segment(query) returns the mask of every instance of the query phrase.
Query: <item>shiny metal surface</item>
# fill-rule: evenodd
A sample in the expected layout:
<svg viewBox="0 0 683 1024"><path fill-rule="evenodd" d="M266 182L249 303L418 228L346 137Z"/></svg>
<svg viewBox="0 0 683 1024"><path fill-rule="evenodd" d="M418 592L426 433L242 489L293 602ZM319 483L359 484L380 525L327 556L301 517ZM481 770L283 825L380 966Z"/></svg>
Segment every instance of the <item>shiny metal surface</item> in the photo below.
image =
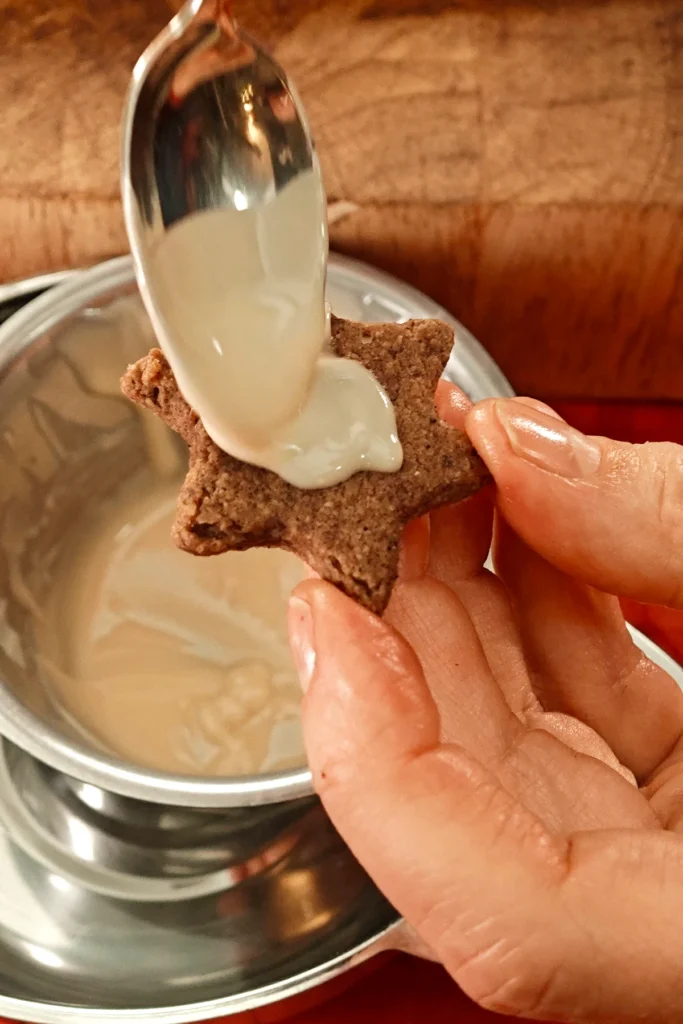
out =
<svg viewBox="0 0 683 1024"><path fill-rule="evenodd" d="M4 482L0 502L0 577L5 597L0 609L0 674L7 685L0 694L0 703L7 699L3 732L24 748L69 775L114 792L159 803L178 803L193 807L259 805L311 795L310 775L305 768L278 775L215 782L147 773L116 761L86 742L54 704L44 686L42 669L31 635L40 620L42 603L48 599L52 569L63 555L84 502L100 502L127 477L148 465L142 424L119 392L118 377L129 359L130 322L120 318L120 298L135 291L129 261L108 268L106 275L119 273L119 279L102 293L100 269L83 273L31 305L2 327L0 346L0 474ZM94 299L82 301L81 283L94 289ZM138 334L141 355L152 339ZM112 322L117 327L116 342L112 344Z"/></svg>
<svg viewBox="0 0 683 1024"><path fill-rule="evenodd" d="M3 769L29 830L42 847L52 849L97 868L98 884L93 876L92 884L107 892L148 899L155 895L185 894L214 888L216 881L208 877L217 874L219 889L238 883L282 859L296 845L315 814L321 814L317 800L309 798L250 808L227 808L220 811L200 810L156 804L122 797L63 775L6 741Z"/></svg>
<svg viewBox="0 0 683 1024"><path fill-rule="evenodd" d="M25 816L12 783L6 751L0 760L0 1013L16 1019L59 1024L74 1020L93 1022L158 1022L164 1024L229 1015L302 992L382 950L400 944L400 924L341 845L324 818L311 820L295 848L274 865L265 866L240 886L221 886L217 875L209 889L190 888L183 894L151 887L111 894L93 885L94 875L83 861L75 863L36 843L34 834L16 819ZM631 630L638 645L683 687L683 670L637 630Z"/></svg>
<svg viewBox="0 0 683 1024"><path fill-rule="evenodd" d="M12 283L0 285L0 325L21 309L27 302L66 280L73 275L73 271L59 271L49 274L37 275Z"/></svg>
<svg viewBox="0 0 683 1024"><path fill-rule="evenodd" d="M377 940L395 925L397 917L344 847L318 807L313 809L292 848L271 863L265 859L240 881L218 872L188 883L129 877L101 870L96 862L74 861L41 839L35 819L25 812L3 758L0 771L0 1014L31 1021L183 1021L229 1014L303 990L363 958Z"/></svg>
<svg viewBox="0 0 683 1024"><path fill-rule="evenodd" d="M267 202L300 175L320 170L303 107L288 77L268 53L236 27L225 0L190 0L147 48L135 66L123 114L121 176L124 215L140 291L158 335L165 331L164 311L157 309L159 295L148 275L150 249L170 227L192 214L217 208L250 209Z"/></svg>
<svg viewBox="0 0 683 1024"><path fill-rule="evenodd" d="M330 827L319 806L294 801L311 793L307 770L269 778L201 780L159 775L117 762L67 730L49 711L32 663L26 592L14 608L0 606L0 731L8 738L0 757L0 1014L35 1021L184 1021L234 1013L297 993L339 973L384 945L398 943L397 918ZM58 536L63 520L53 519L61 504L47 485L71 463L68 452L90 452L81 470L92 484L92 457L104 458L109 475L133 472L143 448L135 441L136 418L116 390L124 353L94 350L86 355L99 369L97 389L72 374L83 354L74 351L72 326L110 315L122 296L135 293L132 263L127 257L75 274L16 314L0 330L0 584L4 598L10 592L10 564L24 537ZM337 314L367 320L400 320L415 316L440 316L454 324L458 338L447 373L475 397L511 391L473 337L430 300L392 278L353 261L331 257L327 294ZM77 493L80 477L68 471L68 490ZM35 505L52 510L47 521L36 514ZM215 810L233 806L229 816ZM102 380L103 365L112 379Z"/></svg>
<svg viewBox="0 0 683 1024"><path fill-rule="evenodd" d="M171 889L111 895L96 889L86 863L57 858L55 850L40 847L30 829L16 823L22 812L3 753L0 764L0 1013L16 1019L57 1024L75 1020L86 1022L154 1022L168 1024L233 1014L302 992L401 940L397 919L341 845L323 817L302 833L296 849L238 886L189 891L179 898ZM683 687L683 670L638 630L632 630L636 643Z"/></svg>
<svg viewBox="0 0 683 1024"><path fill-rule="evenodd" d="M0 313L4 314L7 306L11 306L54 287L73 276L74 270L63 270L50 273L37 275L14 282L0 285Z"/></svg>
<svg viewBox="0 0 683 1024"><path fill-rule="evenodd" d="M171 1024L233 1014L303 992L383 949L400 945L400 923L335 834L317 804L295 818L294 837L283 828L284 844L264 844L262 858L234 857L235 870L216 869L224 860L234 818L196 808L219 808L234 800L233 780L198 781L156 776L113 762L45 721L6 685L0 687L0 732L15 740L0 747L0 1014L14 1019L59 1024L71 1021ZM46 406L30 405L55 360L68 358L69 327L83 318L98 318L134 288L131 261L124 258L72 276L54 292L32 302L0 330L0 542L0 595L6 597L8 483L13 477L7 448L16 450L21 434L7 430L11 409L31 409L44 426ZM454 324L457 339L447 373L474 398L510 393L510 387L475 340L445 312L421 294L359 263L332 257L328 295L337 314L368 320L437 316ZM18 651L12 637L18 619L0 611L1 674ZM635 630L636 641L683 686L683 670ZM125 403L111 405L113 393L90 395L90 407L103 402L124 416ZM279 794L296 792L296 773L275 786ZM24 470L36 476L50 464L25 458ZM72 398L61 377L60 402ZM87 437L87 419L79 427L80 443ZM113 353L112 374L117 374L119 354ZM247 813L278 811L278 804ZM63 423L58 436L63 444L68 435ZM25 751L34 752L45 764L36 763Z"/></svg>
<svg viewBox="0 0 683 1024"><path fill-rule="evenodd" d="M70 326L108 316L120 298L135 292L131 259L122 258L76 274L52 291L35 300L0 327L0 476L4 485L0 500L0 586L10 598L0 609L0 686L0 733L50 767L107 792L159 804L199 808L258 806L312 795L308 769L241 779L200 779L156 773L125 764L88 745L59 718L45 696L31 643L31 630L40 597L34 590L61 540L86 481L91 489L135 472L146 456L138 415L118 392L118 374L127 361L126 350L78 352ZM394 279L351 260L331 256L328 278L328 298L338 314L364 320L395 320L434 315L453 323L458 338L446 373L475 398L511 393L508 384L472 336L435 303ZM77 362L85 357L98 367L98 388L86 386ZM16 588L17 577L34 581L29 588Z"/></svg>

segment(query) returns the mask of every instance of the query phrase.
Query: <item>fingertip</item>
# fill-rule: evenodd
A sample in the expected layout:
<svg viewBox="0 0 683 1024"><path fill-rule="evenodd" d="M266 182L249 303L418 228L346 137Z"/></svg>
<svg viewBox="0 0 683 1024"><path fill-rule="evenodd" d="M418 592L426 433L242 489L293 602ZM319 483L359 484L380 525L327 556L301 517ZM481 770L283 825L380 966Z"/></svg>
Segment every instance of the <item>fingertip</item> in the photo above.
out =
<svg viewBox="0 0 683 1024"><path fill-rule="evenodd" d="M295 589L290 602L294 633L293 650L300 673L302 664L310 670L311 658L315 663L303 711L304 732L309 759L319 789L328 784L320 775L324 771L330 779L336 779L353 764L356 771L363 764L390 759L423 740L426 731L430 738L438 737L438 717L418 659L410 646L393 627L327 583L306 579ZM313 654L302 658L295 646L307 629ZM310 628L301 622L300 602L310 611Z"/></svg>
<svg viewBox="0 0 683 1024"><path fill-rule="evenodd" d="M328 591L330 589L339 593L333 585L321 579L319 575L313 570L308 569L310 574L296 585L292 592L291 597L305 601L313 607L314 602L324 602Z"/></svg>
<svg viewBox="0 0 683 1024"><path fill-rule="evenodd" d="M290 594L287 607L287 627L290 648L302 689L307 694L319 663L318 653L327 618L331 617L334 621L348 613L347 604L353 606L353 602L332 585L316 576L312 576L301 581Z"/></svg>
<svg viewBox="0 0 683 1024"><path fill-rule="evenodd" d="M287 605L287 629L290 649L303 693L307 694L313 680L317 664L317 649L314 612L316 608L324 609L329 590L336 591L334 587L322 580L311 570L311 575L301 581L290 594Z"/></svg>
<svg viewBox="0 0 683 1024"><path fill-rule="evenodd" d="M297 606L301 601L310 608L312 628L312 642L315 648L316 668L329 670L330 677L352 674L354 666L359 665L368 673L370 661L388 664L395 673L413 672L419 664L413 651L402 637L389 624L345 594L331 583L321 580L308 579L301 582L294 590L289 601L296 621Z"/></svg>
<svg viewBox="0 0 683 1024"><path fill-rule="evenodd" d="M310 606L316 625L320 627L327 627L328 621L339 630L352 628L357 629L372 628L374 623L380 621L373 613L363 607L333 584L318 577L302 580L292 592L290 601L304 601Z"/></svg>
<svg viewBox="0 0 683 1024"><path fill-rule="evenodd" d="M465 429L473 444L490 471L495 475L495 470L511 449L506 435L501 425L496 412L497 399L486 399L476 404L467 415L465 422Z"/></svg>
<svg viewBox="0 0 683 1024"><path fill-rule="evenodd" d="M555 421L564 422L560 416L550 407L536 399L525 397L497 398L486 399L476 404L467 415L465 422L465 428L474 445L489 469L495 476L505 461L514 455L508 435L501 421L499 411L514 410L520 411L519 407L532 410Z"/></svg>
<svg viewBox="0 0 683 1024"><path fill-rule="evenodd" d="M315 648L311 607L308 602L296 594L292 594L289 599L287 610L287 624L290 648L302 689L304 693L308 690L315 668Z"/></svg>
<svg viewBox="0 0 683 1024"><path fill-rule="evenodd" d="M449 381L441 379L437 386L435 397L436 409L440 419L449 425L463 430L467 415L472 407L472 403L468 396L459 388Z"/></svg>

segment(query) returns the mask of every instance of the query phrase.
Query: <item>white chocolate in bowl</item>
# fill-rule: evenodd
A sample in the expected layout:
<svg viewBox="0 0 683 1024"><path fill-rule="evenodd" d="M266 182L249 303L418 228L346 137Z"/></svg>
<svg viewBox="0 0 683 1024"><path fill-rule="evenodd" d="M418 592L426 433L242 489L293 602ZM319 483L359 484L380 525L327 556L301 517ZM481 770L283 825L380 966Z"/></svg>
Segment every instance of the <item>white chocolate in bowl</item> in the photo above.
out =
<svg viewBox="0 0 683 1024"><path fill-rule="evenodd" d="M196 776L223 776L275 771L305 764L299 709L300 691L286 637L286 601L305 569L293 555L273 549L228 553L216 558L198 558L176 549L171 534L176 502L188 460L183 446L167 427L148 412L131 405L144 438L144 467L128 478L122 464L121 479L81 494L53 553L46 550L43 596L37 601L33 637L43 687L56 714L91 745L142 767ZM67 329L70 365L91 394L122 401L118 380L127 363L145 354L155 339L138 297L129 297L75 320Z"/></svg>
<svg viewBox="0 0 683 1024"><path fill-rule="evenodd" d="M299 713L300 692L287 641L285 615L287 597L304 572L296 557L274 549L232 553L216 558L195 558L174 547L170 534L179 481L154 481L148 474L130 481L79 528L53 581L52 594L36 639L44 677L53 700L74 726L98 746L132 763L157 770L200 776L242 775L294 767L305 763Z"/></svg>

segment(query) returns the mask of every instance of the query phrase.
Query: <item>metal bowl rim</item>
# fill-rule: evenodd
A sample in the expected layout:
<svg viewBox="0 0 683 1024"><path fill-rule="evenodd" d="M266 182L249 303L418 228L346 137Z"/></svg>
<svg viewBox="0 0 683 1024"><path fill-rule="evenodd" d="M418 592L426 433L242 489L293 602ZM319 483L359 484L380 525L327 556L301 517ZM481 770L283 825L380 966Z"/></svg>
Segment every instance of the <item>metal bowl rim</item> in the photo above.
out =
<svg viewBox="0 0 683 1024"><path fill-rule="evenodd" d="M230 996L181 1005L139 1009L95 1009L85 1006L69 1006L0 995L0 1012L17 1021L25 1021L34 1024L65 1024L71 1020L88 1024L120 1022L124 1024L189 1024L242 1013L300 995L337 977L382 951L392 949L392 934L404 925L397 913L395 921L352 948L317 966L292 977L286 977L274 983Z"/></svg>

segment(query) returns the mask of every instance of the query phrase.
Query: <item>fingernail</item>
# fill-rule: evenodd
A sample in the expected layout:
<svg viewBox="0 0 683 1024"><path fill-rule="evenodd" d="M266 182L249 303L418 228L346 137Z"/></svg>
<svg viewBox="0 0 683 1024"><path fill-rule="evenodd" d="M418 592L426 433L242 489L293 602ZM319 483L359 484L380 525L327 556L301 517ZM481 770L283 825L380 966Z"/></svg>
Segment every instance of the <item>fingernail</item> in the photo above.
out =
<svg viewBox="0 0 683 1024"><path fill-rule="evenodd" d="M290 646L302 689L304 693L308 690L315 668L316 661L313 620L311 608L307 602L299 597L293 596L289 598L288 611L288 622Z"/></svg>
<svg viewBox="0 0 683 1024"><path fill-rule="evenodd" d="M598 444L565 423L528 406L522 408L516 401L502 401L495 402L495 410L499 423L504 430L511 446L516 455L551 473L570 479L580 479L594 475L598 470L601 459L601 450Z"/></svg>
<svg viewBox="0 0 683 1024"><path fill-rule="evenodd" d="M527 397L517 396L514 401L518 405L522 404L550 417L550 418L564 422L563 418L553 409L537 399Z"/></svg>

